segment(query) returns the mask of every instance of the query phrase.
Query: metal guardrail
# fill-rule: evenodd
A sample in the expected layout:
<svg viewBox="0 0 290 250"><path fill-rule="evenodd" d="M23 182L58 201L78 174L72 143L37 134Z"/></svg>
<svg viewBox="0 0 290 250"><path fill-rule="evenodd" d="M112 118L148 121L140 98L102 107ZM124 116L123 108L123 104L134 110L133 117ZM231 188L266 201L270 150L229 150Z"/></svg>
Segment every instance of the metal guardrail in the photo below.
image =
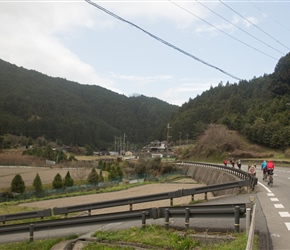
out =
<svg viewBox="0 0 290 250"><path fill-rule="evenodd" d="M132 211L132 204L150 202L158 200L170 199L171 207L173 204L173 198L191 195L193 200L195 194L205 193L205 199L207 192L211 192L226 189L239 188L244 186L248 186L251 181L248 177L246 179L246 172L240 170L212 164L186 163L187 164L197 164L200 166L212 167L224 169L228 171L237 173L245 178L244 180L225 183L190 189L184 189L173 192L169 192L135 197L95 203L84 204L66 207L57 207L53 208L54 215L65 214L83 211L88 211L90 216L83 217L69 218L58 220L43 221L33 223L33 229L30 223L25 223L13 225L6 225L0 226L0 234L3 234L11 232L18 232L30 230L32 233L35 229L40 230L47 228L84 224L91 224L119 221L138 219L141 215L143 225L143 220L150 218L155 219L165 215L165 211L160 208L153 208L149 209ZM166 217L170 216L184 216L184 211L186 211L187 220L191 216L212 216L210 217L223 216L233 214L233 204L230 204L230 208L224 209L226 208L216 205L194 206L178 207L163 208L168 210L166 210ZM0 221L4 222L10 220L15 220L40 217L51 216L51 209L47 209L45 210L15 214L4 215L0 216ZM130 205L130 212L125 212L100 215L90 215L92 210L103 208L118 206L122 206L123 205ZM245 212L239 211L239 216Z"/></svg>
<svg viewBox="0 0 290 250"><path fill-rule="evenodd" d="M252 250L253 248L254 242L255 226L256 222L255 224L256 216L256 204L254 204L252 211L252 213L250 225L249 232L247 232L248 241L247 242L246 250Z"/></svg>
<svg viewBox="0 0 290 250"><path fill-rule="evenodd" d="M244 180L249 180L248 186L253 190L254 190L254 188L257 184L258 183L258 179L254 176L240 169L235 168L231 167L227 167L223 165L213 164L208 163L190 162L179 162L176 164L181 165L190 165L202 167L211 168L224 171L236 176L241 179Z"/></svg>
<svg viewBox="0 0 290 250"><path fill-rule="evenodd" d="M175 207L166 207L152 208L132 211L112 213L96 215L77 217L37 222L33 223L26 223L0 226L0 235L4 235L12 233L27 232L31 232L31 228L38 231L64 227L71 227L85 225L92 225L116 222L131 221L141 219L143 227L146 223L146 219L156 219L165 218L165 227L167 223L166 219L170 217L184 217L188 216L188 221L189 219L197 216L206 218L213 217L223 217L236 216L238 207L238 214L239 218L244 217L246 213L246 204L242 203L237 204L208 205L198 205Z"/></svg>
<svg viewBox="0 0 290 250"><path fill-rule="evenodd" d="M65 207L57 207L53 208L54 215L65 214L76 212L87 211L91 214L91 210L96 210L96 209L112 207L118 206L129 205L131 211L133 204L150 202L159 200L170 199L170 205L173 206L173 199L191 195L192 197L196 194L206 193L210 192L227 189L238 188L248 185L248 180L244 180L242 181L237 181L220 184L217 184L208 186L189 189L183 189L172 192L161 193L150 195L140 196L115 200L100 202L84 204L77 205Z"/></svg>
<svg viewBox="0 0 290 250"><path fill-rule="evenodd" d="M10 214L0 215L0 222L3 222L4 225L6 221L12 221L26 219L36 218L40 218L43 219L43 217L51 216L52 214L51 209L44 209L46 210L41 210L28 212L18 213Z"/></svg>

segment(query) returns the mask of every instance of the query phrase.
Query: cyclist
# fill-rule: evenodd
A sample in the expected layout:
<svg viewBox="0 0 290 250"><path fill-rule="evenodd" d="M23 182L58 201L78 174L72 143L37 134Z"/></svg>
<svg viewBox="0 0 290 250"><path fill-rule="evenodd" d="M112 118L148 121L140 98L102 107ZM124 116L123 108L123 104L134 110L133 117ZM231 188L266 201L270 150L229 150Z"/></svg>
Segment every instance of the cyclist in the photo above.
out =
<svg viewBox="0 0 290 250"><path fill-rule="evenodd" d="M270 175L273 175L274 167L274 165L272 161L267 161L266 167L267 169L268 175L269 177L268 178L269 182L268 180L268 186L270 182Z"/></svg>
<svg viewBox="0 0 290 250"><path fill-rule="evenodd" d="M267 171L266 164L267 166L267 162L264 160L261 165L261 170L263 170L263 181L265 179L265 175Z"/></svg>

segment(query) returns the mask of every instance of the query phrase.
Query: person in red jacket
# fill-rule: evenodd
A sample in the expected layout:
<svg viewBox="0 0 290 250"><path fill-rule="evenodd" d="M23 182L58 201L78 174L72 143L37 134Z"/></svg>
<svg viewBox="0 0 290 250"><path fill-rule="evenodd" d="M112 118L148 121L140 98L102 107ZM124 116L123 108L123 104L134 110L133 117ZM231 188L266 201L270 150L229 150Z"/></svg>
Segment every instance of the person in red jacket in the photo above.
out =
<svg viewBox="0 0 290 250"><path fill-rule="evenodd" d="M266 167L268 174L268 176L273 175L274 167L274 165L272 161L267 161ZM268 178L270 178L269 176Z"/></svg>

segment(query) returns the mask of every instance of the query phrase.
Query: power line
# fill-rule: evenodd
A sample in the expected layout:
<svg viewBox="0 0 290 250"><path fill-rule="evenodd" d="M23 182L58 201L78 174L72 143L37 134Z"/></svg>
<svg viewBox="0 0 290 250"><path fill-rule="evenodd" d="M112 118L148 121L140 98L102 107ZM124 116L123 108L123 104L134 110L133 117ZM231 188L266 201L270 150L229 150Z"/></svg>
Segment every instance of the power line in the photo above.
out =
<svg viewBox="0 0 290 250"><path fill-rule="evenodd" d="M145 30L131 22L126 20L119 16L113 13L97 4L89 0L84 0L88 3L99 9L108 14L119 20L129 24L142 31L153 38L166 45L188 56L202 63L219 71L237 80L243 80L211 64L206 62L207 61L202 60L191 54L179 48L160 38Z"/></svg>
<svg viewBox="0 0 290 250"><path fill-rule="evenodd" d="M238 26L225 18L221 15L217 13L202 3L197 0L194 0L205 8L207 9L221 18L234 26L248 35L262 43L267 46L271 48L277 52L282 53L280 54L284 55L286 54L278 50L270 45L266 43L260 39L250 34L250 33L243 29Z"/></svg>
<svg viewBox="0 0 290 250"><path fill-rule="evenodd" d="M278 60L278 58L276 58L256 48L242 41L231 35L220 29L203 19L198 16L190 11L181 6L176 3L169 0L171 3L182 9L192 15L204 22L210 26L216 29L224 34L241 43L261 53L275 60Z"/></svg>
<svg viewBox="0 0 290 250"><path fill-rule="evenodd" d="M290 31L290 29L286 26L281 23L270 16L270 15L266 13L260 8L252 2L249 0L247 1L251 4L260 11L260 12L268 17L279 25L283 27L285 29L289 31Z"/></svg>
<svg viewBox="0 0 290 250"><path fill-rule="evenodd" d="M274 40L281 45L289 50L290 50L290 48L283 44L275 38L269 34L265 31L263 30L255 24L248 19L243 16L229 6L220 0L218 1L228 8L238 15L245 20L254 26L262 32Z"/></svg>

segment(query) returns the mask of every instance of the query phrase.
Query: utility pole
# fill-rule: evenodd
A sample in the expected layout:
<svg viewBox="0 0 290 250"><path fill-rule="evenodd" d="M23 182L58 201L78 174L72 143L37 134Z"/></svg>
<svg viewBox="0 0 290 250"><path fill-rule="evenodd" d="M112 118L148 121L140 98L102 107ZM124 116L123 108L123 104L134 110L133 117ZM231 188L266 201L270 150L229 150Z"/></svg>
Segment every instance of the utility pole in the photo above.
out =
<svg viewBox="0 0 290 250"><path fill-rule="evenodd" d="M170 138L169 133L169 129L172 127L169 126L169 122L167 125L167 141L166 145L167 143L166 148L166 159L168 162L168 153L169 139Z"/></svg>
<svg viewBox="0 0 290 250"><path fill-rule="evenodd" d="M188 132L187 134L187 146L188 144Z"/></svg>

